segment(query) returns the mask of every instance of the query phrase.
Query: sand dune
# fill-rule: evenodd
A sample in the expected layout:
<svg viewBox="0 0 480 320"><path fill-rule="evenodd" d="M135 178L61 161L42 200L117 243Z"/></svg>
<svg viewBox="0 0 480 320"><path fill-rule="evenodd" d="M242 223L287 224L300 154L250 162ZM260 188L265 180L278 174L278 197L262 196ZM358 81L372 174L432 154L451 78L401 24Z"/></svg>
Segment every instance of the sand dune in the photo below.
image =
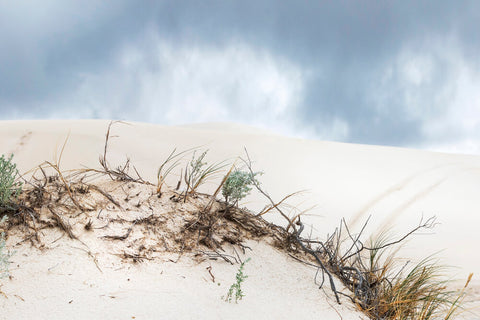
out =
<svg viewBox="0 0 480 320"><path fill-rule="evenodd" d="M437 153L415 150L287 138L237 125L214 124L170 127L136 123L113 125L108 155L111 165L122 163L128 156L144 179L156 182L156 169L175 147L182 150L194 147L209 148L208 161L219 161L243 156L246 147L257 170L265 171L260 181L272 197L279 200L287 194L300 190L309 190L292 203L306 209L316 205L304 219L304 223L313 225L312 233L322 237L333 231L343 217L357 232L367 218L371 216L366 234L376 234L381 229L392 228L392 235L401 235L416 226L422 217L436 216L439 224L429 235L418 235L407 244L401 253L405 258L419 259L436 252L444 263L458 267L449 271L451 277L463 281L469 273L480 271L480 259L477 253L480 236L478 232L480 200L480 157ZM180 263L146 263L128 267L108 260L108 252L97 251L103 258L102 267L110 271L99 272L89 256L81 250L71 248L71 242L58 243L59 249L41 252L22 245L12 258L15 266L10 270L14 278L1 288L10 297L2 302L2 317L9 318L45 318L53 319L94 317L99 314L108 319L137 318L189 319L193 318L236 319L252 317L262 319L312 318L337 319L339 311L344 319L358 319L361 315L346 302L334 309L328 304L323 291L317 289L313 282L315 270L300 264L260 242L249 243L253 247L251 264L247 266L250 277L246 284L247 298L238 305L227 304L219 299L237 268L220 262L205 262L198 265L188 261ZM16 162L21 172L25 172L44 161L58 158L62 144L68 139L60 164L63 170L85 167L98 167L98 157L103 152L105 132L109 122L101 120L51 120L47 121L0 121L0 150L4 153L14 153ZM254 210L261 209L266 202L253 194L244 204ZM212 266L218 281L214 283L209 280L208 266ZM265 219L281 224L282 220L274 214L266 214ZM205 192L214 190L217 185L213 183L204 187ZM478 280L474 277L472 291L478 290ZM177 178L172 174L170 183L174 184Z"/></svg>

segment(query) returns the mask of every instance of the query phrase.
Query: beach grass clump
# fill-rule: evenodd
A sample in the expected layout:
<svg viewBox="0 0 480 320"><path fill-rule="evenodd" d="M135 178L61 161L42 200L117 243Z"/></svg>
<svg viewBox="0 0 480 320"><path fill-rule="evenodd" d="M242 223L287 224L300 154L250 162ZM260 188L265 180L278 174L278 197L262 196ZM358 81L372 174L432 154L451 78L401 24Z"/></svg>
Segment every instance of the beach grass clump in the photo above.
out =
<svg viewBox="0 0 480 320"><path fill-rule="evenodd" d="M430 256L414 266L395 256L404 240L418 231L435 227L435 218L422 221L403 236L393 241L385 232L369 242L362 240L368 220L357 234L352 233L344 219L331 235L324 241L301 235L305 228L301 218L303 213L292 215L284 201L299 193L290 194L276 202L262 187L256 177L261 173L253 170L248 152L244 161L247 171L236 170L234 163L214 193L207 198L196 191L206 181L220 174L226 165L222 162L209 165L205 160L208 150L197 156L195 152L179 177L186 182L186 188L183 192L168 191L170 196L156 201L186 201L189 195L193 200L185 206L197 208L184 210L181 218L175 213L170 219L179 218L179 229L166 229L165 217L161 216L151 207L152 213L145 217L122 219L117 217L110 220L130 225L125 233L110 234L92 226L91 214L84 228L92 232L100 232L101 238L107 241L124 241L126 246L130 248L135 244L136 251L132 253L123 252L120 256L137 262L146 259L151 260L161 245L168 251L173 249L179 252L209 248L203 254L210 258L220 258L230 263L241 262L234 281L223 299L228 302L241 300L245 295L241 287L248 277L244 272L245 265L250 259L243 261L224 253L222 246L226 244L247 248L242 242L248 238L270 237L274 245L286 250L292 257L309 265L315 265L322 276L321 287L328 282L338 304L342 295L350 299L355 305L372 319L453 319L461 307L467 284L462 291L451 291L443 273L444 269ZM23 192L21 183L17 181L18 171L11 157L0 157L0 208L1 226L7 219L3 212L8 212L12 208L17 209L19 215L10 215L9 226L20 222L27 226L26 238L43 246L40 230L47 230L55 226L63 230L72 239L81 241L73 231L69 219L83 218L82 213L99 209L97 221L106 203L127 211L132 196L119 185L127 183L135 190L137 184L155 188L155 184L142 179L134 166L137 177L129 173L129 160L122 166L112 169L107 162L107 151L111 122L108 128L105 140L104 153L100 158L101 169L80 169L70 175L61 174L60 163L66 140L55 163L46 162L38 168L43 176L28 183ZM165 179L180 163L182 155L189 151L178 152L174 149L157 171L156 197L160 198ZM269 204L256 216L247 210L232 207L251 192L253 187L268 200ZM121 187L108 191L97 185L83 180L88 172L109 177ZM8 276L9 259L12 254L5 249L5 236L3 231L0 235L0 278ZM162 236L150 240L159 242L149 248L132 239L131 234L134 229L145 234ZM262 215L274 210L284 218L286 227L277 226L262 219ZM107 202L90 203L89 190L99 193ZM334 284L339 279L349 293L340 292ZM55 170L56 176L48 176L43 169L44 165ZM135 206L135 211L143 209L139 199ZM216 199L221 190L225 204ZM123 192L120 199L114 192L120 188ZM152 202L148 199L142 201L150 206ZM170 236L170 249L166 244ZM97 268L101 270L94 258Z"/></svg>
<svg viewBox="0 0 480 320"><path fill-rule="evenodd" d="M13 198L15 198L20 194L22 187L22 183L16 180L19 174L15 163L12 162L13 154L6 158L4 154L0 158L0 212L9 210L13 208Z"/></svg>
<svg viewBox="0 0 480 320"><path fill-rule="evenodd" d="M396 264L399 260L392 253L384 259L381 258L386 248L371 250L367 263L363 264L359 262L352 264L359 272L364 274L368 289L358 295L357 305L373 319L452 319L459 308L464 295L464 291L456 291L448 289L449 284L444 272L446 268L440 264L431 256L408 268L408 263L400 267ZM371 248L381 248L381 244L375 243ZM471 274L465 287L466 287L472 276Z"/></svg>
<svg viewBox="0 0 480 320"><path fill-rule="evenodd" d="M317 252L322 255L328 267L354 295L350 297L354 303L372 319L403 319L407 320L452 319L459 309L464 295L464 290L458 291L449 289L449 282L445 274L446 267L438 263L434 257L430 256L413 265L409 262L400 264L404 260L397 257L396 255L404 240L418 230L435 227L435 219L431 218L425 221L421 221L418 226L399 239L393 241L386 233L382 233L364 245L361 238L365 225L357 236L352 235L345 222L343 228L348 235L346 239L342 238L340 227ZM465 288L471 279L471 274Z"/></svg>
<svg viewBox="0 0 480 320"><path fill-rule="evenodd" d="M436 224L436 218L421 219L418 225L398 239L393 240L385 231L366 244L362 238L369 220L366 221L358 234L352 234L344 218L340 225L325 241L301 237L305 227L301 220L301 214L291 218L283 210L279 204L284 201L276 202L263 190L259 184L254 182L253 186L271 202L271 209L275 209L286 221L289 225L286 229L289 233L284 244L289 251L299 252L303 251L315 262L322 277L320 288L322 288L327 279L336 300L340 305L340 294L349 298L362 311L372 319L411 320L444 319L453 319L461 308L466 289L472 276L471 274L464 288L459 291L449 290L449 282L443 272L445 268L429 257L412 266L408 263L401 265L402 259L396 256L399 249L407 238L422 230L434 228ZM350 292L349 294L338 291L333 276L334 274ZM244 162L249 170L253 175L252 163L246 151L246 158Z"/></svg>
<svg viewBox="0 0 480 320"><path fill-rule="evenodd" d="M187 186L186 188L185 197L186 200L187 194L195 194L200 186L209 179L214 178L227 166L224 162L209 164L204 160L208 150L206 150L196 157L196 152L194 151L192 158L188 163L186 167L185 172L184 180Z"/></svg>
<svg viewBox="0 0 480 320"><path fill-rule="evenodd" d="M157 172L157 194L161 196L162 187L165 183L166 178L170 174L172 170L176 168L180 163L182 155L183 155L191 150L186 150L181 152L177 152L175 147L174 149L169 155L165 161L161 164Z"/></svg>

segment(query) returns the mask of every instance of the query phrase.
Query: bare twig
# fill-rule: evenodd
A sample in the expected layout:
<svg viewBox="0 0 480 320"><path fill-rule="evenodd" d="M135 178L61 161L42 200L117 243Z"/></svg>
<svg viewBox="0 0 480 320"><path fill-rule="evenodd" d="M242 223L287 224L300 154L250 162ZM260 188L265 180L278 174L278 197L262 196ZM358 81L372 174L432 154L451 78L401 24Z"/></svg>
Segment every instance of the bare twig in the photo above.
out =
<svg viewBox="0 0 480 320"><path fill-rule="evenodd" d="M104 238L116 240L123 240L127 239L136 223L137 223L137 220L135 220L124 235L120 236L114 235L106 235L101 237Z"/></svg>
<svg viewBox="0 0 480 320"><path fill-rule="evenodd" d="M111 202L115 205L121 209L122 209L122 206L109 194L97 186L92 184L88 186L101 194Z"/></svg>
<svg viewBox="0 0 480 320"><path fill-rule="evenodd" d="M338 304L341 304L332 275L329 271L325 266L320 258L317 253L309 248L301 241L299 237L304 228L303 224L299 219L296 224L300 226L299 227L298 231L296 231L294 235L296 239L298 244L303 248L303 250L313 256L321 268L327 275L329 278L330 286L335 296L336 300Z"/></svg>
<svg viewBox="0 0 480 320"><path fill-rule="evenodd" d="M76 239L78 240L77 236L74 235L72 231L72 228L68 221L65 219L60 215L53 210L51 206L48 206L49 211L53 214L54 217L57 222L62 228L69 236L72 239Z"/></svg>

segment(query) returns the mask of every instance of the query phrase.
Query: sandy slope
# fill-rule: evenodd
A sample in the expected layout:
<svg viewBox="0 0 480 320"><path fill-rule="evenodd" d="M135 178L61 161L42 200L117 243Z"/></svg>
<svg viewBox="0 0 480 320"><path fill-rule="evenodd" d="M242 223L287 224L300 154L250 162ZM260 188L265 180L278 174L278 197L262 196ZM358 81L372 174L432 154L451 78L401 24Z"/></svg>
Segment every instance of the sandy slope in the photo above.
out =
<svg viewBox="0 0 480 320"><path fill-rule="evenodd" d="M367 233L374 233L383 227L393 227L393 234L401 234L415 226L422 216L436 215L439 224L430 235L421 235L413 239L401 254L406 257L420 258L435 252L447 263L459 267L450 271L453 278L464 279L469 272L480 272L480 259L477 254L480 236L478 232L480 200L480 157L434 153L405 149L303 140L281 137L238 126L225 131L225 125L168 127L134 123L127 125L118 124L113 127L109 158L112 164L120 163L128 156L144 178L155 181L156 169L174 147L181 149L199 146L210 149L208 160L236 159L246 147L258 170L263 170L262 182L273 198L278 199L291 192L307 189L308 193L292 203L304 208L317 205L304 220L315 225L313 233L322 236L332 231L343 216L357 231L368 216L372 216ZM78 317L108 312L111 318L151 318L163 309L166 319L178 318L179 313L186 319L207 314L214 318L240 318L252 313L261 318L285 318L299 314L298 318L306 318L323 311L325 320L339 317L312 283L313 272L270 248L257 243L249 272L247 299L238 305L226 305L219 298L236 269L221 263L215 263L212 269L217 270L222 286L213 286L204 265L192 266L187 262L180 264L145 264L127 268L111 265L112 272L100 274L84 251L69 248L70 243L59 243L59 250L40 253L22 247L12 259L20 266L11 269L14 279L1 289L11 296L1 304L7 315L21 314L28 318L34 304L45 311L55 309L49 318ZM68 141L60 164L63 169L98 166L98 157L102 152L107 121L2 121L0 125L0 150L4 153L13 152L20 170L24 172L44 160L53 160L68 134ZM247 200L250 208L261 208L264 202L254 196ZM359 317L343 305L340 310L344 319ZM265 217L277 223L282 222L276 215ZM474 278L474 291L479 282ZM215 189L214 184L204 190Z"/></svg>

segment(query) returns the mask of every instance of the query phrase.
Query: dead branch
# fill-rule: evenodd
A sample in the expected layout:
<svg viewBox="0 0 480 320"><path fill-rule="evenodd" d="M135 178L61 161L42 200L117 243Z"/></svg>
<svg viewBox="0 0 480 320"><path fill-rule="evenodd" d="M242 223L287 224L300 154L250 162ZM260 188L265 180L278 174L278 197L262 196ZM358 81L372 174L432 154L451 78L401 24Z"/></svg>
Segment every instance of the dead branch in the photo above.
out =
<svg viewBox="0 0 480 320"><path fill-rule="evenodd" d="M371 247L365 247L359 239L360 236L363 231L364 227L363 226L362 231L358 236L354 243L356 245L360 245L359 249L355 252L345 258L346 260L357 254L363 250L371 251L384 249L400 243L418 231L422 229L432 229L437 225L435 216L428 218L424 223L422 218L417 226L409 232L407 233L399 239L385 244L381 246L377 247L369 248Z"/></svg>
<svg viewBox="0 0 480 320"><path fill-rule="evenodd" d="M274 205L270 205L265 208L259 213L258 212L257 216L261 216L267 213L281 205L288 199L294 196L296 196L303 192L304 191L297 191L286 196Z"/></svg>
<svg viewBox="0 0 480 320"><path fill-rule="evenodd" d="M101 237L104 238L115 240L123 240L127 239L136 223L137 223L136 219L124 235L120 236L114 235L107 235Z"/></svg>
<svg viewBox="0 0 480 320"><path fill-rule="evenodd" d="M139 182L139 183L152 185L152 184L144 180L140 175L135 167L133 168L137 175L137 178L132 177L128 172L130 168L130 160L127 158L126 162L121 166L119 166L115 169L111 169L109 164L107 160L108 146L110 135L111 126L116 123L128 124L122 121L111 121L108 126L105 138L104 149L104 153L99 158L99 162L103 169L104 170L97 170L89 169L85 170L86 172L91 171L99 173L106 174L113 180Z"/></svg>
<svg viewBox="0 0 480 320"><path fill-rule="evenodd" d="M294 221L293 221L279 208L278 203L274 202L272 198L260 187L259 182L254 179L253 178L252 183L256 189L270 201L272 208L274 208L280 213L282 217L286 219L288 222L287 231L291 226L296 234L297 231L294 225ZM252 163L246 148L244 148L247 158L247 160L243 159L242 160L246 165L252 175L254 175L255 174L252 168Z"/></svg>
<svg viewBox="0 0 480 320"><path fill-rule="evenodd" d="M222 187L223 186L230 175L235 166L235 162L231 167L227 173L224 177L214 193L211 197L210 200L203 210L206 211L210 211L211 207L216 199L216 198Z"/></svg>
<svg viewBox="0 0 480 320"><path fill-rule="evenodd" d="M334 293L337 303L341 304L335 285L332 275L326 267L316 252L311 249L304 244L300 237L301 233L304 228L304 226L300 219L299 215L291 219L280 209L279 204L274 202L272 198L262 189L257 181L253 180L253 184L259 192L263 195L270 201L271 207L276 209L281 215L284 218L288 221L288 225L286 230L292 229L293 230L291 234L295 240L295 241L303 250L305 252L311 255L316 261L319 265L322 271L328 275L331 289ZM251 174L255 174L252 168L252 163L246 148L245 149L247 160L242 159L246 165L249 170ZM300 227L297 229L296 224Z"/></svg>
<svg viewBox="0 0 480 320"><path fill-rule="evenodd" d="M334 293L336 300L338 304L341 304L335 285L332 274L329 271L325 266L320 258L316 252L306 246L300 239L300 235L304 228L303 224L299 219L296 223L299 227L298 231L294 232L294 236L297 241L297 243L301 246L303 250L313 256L319 265L322 270L322 272L325 272L329 278L330 285L331 289Z"/></svg>
<svg viewBox="0 0 480 320"><path fill-rule="evenodd" d="M78 240L77 236L74 235L72 229L72 228L68 221L65 219L59 214L54 211L51 206L47 206L47 207L51 213L52 213L54 218L57 222L62 228L69 236L71 239L75 239Z"/></svg>
<svg viewBox="0 0 480 320"><path fill-rule="evenodd" d="M134 263L135 262L141 262L144 260L153 260L153 259L145 255L136 254L132 254L125 252L121 253L123 254L116 254L116 255L126 259L132 259Z"/></svg>
<svg viewBox="0 0 480 320"><path fill-rule="evenodd" d="M97 186L92 184L90 184L89 187L95 190L101 194L111 202L118 207L122 209L122 206L109 194Z"/></svg>
<svg viewBox="0 0 480 320"><path fill-rule="evenodd" d="M212 268L213 267L209 266L207 267L206 268L206 269L209 273L212 279L212 282L215 283L215 278L212 272Z"/></svg>
<svg viewBox="0 0 480 320"><path fill-rule="evenodd" d="M207 251L199 250L199 254L200 253L205 256L206 256L211 260L216 260L219 258L220 258L229 263L232 265L235 263L238 263L238 261L236 257L231 255L224 254L217 251Z"/></svg>

